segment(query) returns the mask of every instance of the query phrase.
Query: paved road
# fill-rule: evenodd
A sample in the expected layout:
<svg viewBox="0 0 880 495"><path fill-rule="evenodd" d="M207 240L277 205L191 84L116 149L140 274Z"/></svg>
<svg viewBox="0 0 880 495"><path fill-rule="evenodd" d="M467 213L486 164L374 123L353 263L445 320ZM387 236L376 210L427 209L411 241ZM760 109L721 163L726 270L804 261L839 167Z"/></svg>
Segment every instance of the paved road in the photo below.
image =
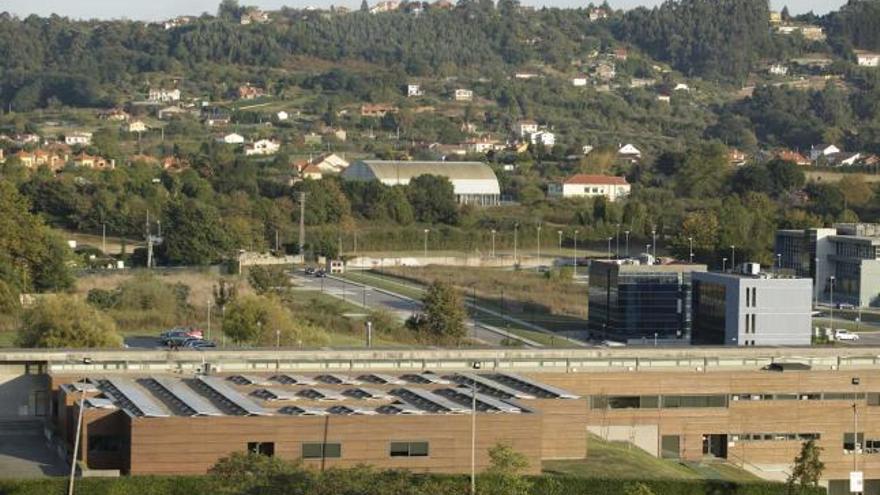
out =
<svg viewBox="0 0 880 495"><path fill-rule="evenodd" d="M382 310L390 312L403 320L408 318L421 309L421 303L407 298L402 298L371 287L346 281L342 279L308 277L301 273L295 273L292 278L295 284L307 290L321 291L360 306L364 305L371 310ZM468 318L467 323L471 333L471 337L477 340L490 345L501 345L504 336L478 326L474 330L474 322Z"/></svg>

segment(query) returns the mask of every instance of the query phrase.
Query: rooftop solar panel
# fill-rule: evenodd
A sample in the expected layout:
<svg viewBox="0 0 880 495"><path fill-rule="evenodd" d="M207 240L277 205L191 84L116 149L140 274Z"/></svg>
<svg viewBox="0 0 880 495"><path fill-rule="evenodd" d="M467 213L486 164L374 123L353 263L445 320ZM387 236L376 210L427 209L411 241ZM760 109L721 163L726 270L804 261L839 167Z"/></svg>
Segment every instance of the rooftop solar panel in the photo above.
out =
<svg viewBox="0 0 880 495"><path fill-rule="evenodd" d="M369 373L371 374L366 374L359 377L360 380L383 384L405 384L406 382L399 378L390 375L378 373Z"/></svg>
<svg viewBox="0 0 880 495"><path fill-rule="evenodd" d="M469 385L475 382L478 390L487 391L496 395L501 395L507 398L528 399L532 399L536 398L534 395L518 390L512 388L500 383L487 379L480 375L469 373L458 373L453 378L457 383Z"/></svg>
<svg viewBox="0 0 880 495"><path fill-rule="evenodd" d="M278 412L282 414L290 415L305 416L326 416L328 413L322 409L316 408L307 407L299 406L286 406L279 409Z"/></svg>
<svg viewBox="0 0 880 495"><path fill-rule="evenodd" d="M261 407L250 399L228 385L220 378L208 376L198 376L199 382L209 389L221 400L229 404L246 415L253 415L258 416L271 415L270 411Z"/></svg>
<svg viewBox="0 0 880 495"><path fill-rule="evenodd" d="M207 399L197 393L183 382L176 379L158 378L155 377L150 380L163 391L172 397L190 411L190 414L194 416L220 416L224 414Z"/></svg>
<svg viewBox="0 0 880 495"><path fill-rule="evenodd" d="M560 399L578 399L581 397L559 388L533 380L527 377L510 373L499 373L489 378L505 383L540 391Z"/></svg>
<svg viewBox="0 0 880 495"><path fill-rule="evenodd" d="M257 376L251 375L233 375L228 378L229 380L241 385L250 385L267 386L271 385L271 381L269 379Z"/></svg>
<svg viewBox="0 0 880 495"><path fill-rule="evenodd" d="M408 380L413 381L420 383L425 383L441 385L447 385L452 383L438 375L428 372L424 373L407 375L403 376Z"/></svg>
<svg viewBox="0 0 880 495"><path fill-rule="evenodd" d="M455 403L444 397L429 391L412 388L399 388L390 392L406 402L423 409L435 412L465 413L470 411L470 409Z"/></svg>
<svg viewBox="0 0 880 495"><path fill-rule="evenodd" d="M106 386L103 392L113 397L114 400L118 402L121 407L135 416L152 417L168 417L169 415L155 400L147 395L130 380L126 378L115 377L104 379Z"/></svg>
<svg viewBox="0 0 880 495"><path fill-rule="evenodd" d="M85 400L86 405L93 408L104 409L115 409L118 407L111 400L103 398L97 398L93 397Z"/></svg>
<svg viewBox="0 0 880 495"><path fill-rule="evenodd" d="M379 414L374 410L343 405L329 407L327 411L332 414L343 415L375 415Z"/></svg>
<svg viewBox="0 0 880 495"><path fill-rule="evenodd" d="M310 377L305 376L296 374L281 374L273 377L273 380L277 381L284 384L309 385L309 386L319 384L316 380Z"/></svg>
<svg viewBox="0 0 880 495"><path fill-rule="evenodd" d="M413 415L422 415L427 412L423 410L406 403L400 402L381 406L376 410L382 414L390 414Z"/></svg>
<svg viewBox="0 0 880 495"><path fill-rule="evenodd" d="M362 382L346 375L338 374L324 374L317 377L317 379L326 383L335 384L354 385L358 385L362 383Z"/></svg>
<svg viewBox="0 0 880 495"><path fill-rule="evenodd" d="M391 396L385 391L377 389L365 387L359 387L351 389L345 391L344 394L350 396L355 397L361 399L383 399Z"/></svg>
<svg viewBox="0 0 880 495"><path fill-rule="evenodd" d="M489 395L476 392L476 400L478 404L482 404L484 408L504 413L520 413L524 410L517 406L498 399ZM473 399L472 389L469 387L460 387L455 389L446 389L437 393L445 393L454 394L470 403Z"/></svg>
<svg viewBox="0 0 880 495"><path fill-rule="evenodd" d="M273 388L262 388L253 392L252 395L256 396L269 401L280 401L297 400L299 397L294 392Z"/></svg>
<svg viewBox="0 0 880 495"><path fill-rule="evenodd" d="M344 400L346 397L337 391L323 388L314 388L305 389L299 392L300 396L316 400Z"/></svg>

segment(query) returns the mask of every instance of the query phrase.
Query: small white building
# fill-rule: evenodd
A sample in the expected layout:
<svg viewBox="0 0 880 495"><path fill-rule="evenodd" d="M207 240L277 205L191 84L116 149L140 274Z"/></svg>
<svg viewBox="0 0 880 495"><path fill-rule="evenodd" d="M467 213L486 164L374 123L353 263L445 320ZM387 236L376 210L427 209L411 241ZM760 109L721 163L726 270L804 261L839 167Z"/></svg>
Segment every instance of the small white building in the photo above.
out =
<svg viewBox="0 0 880 495"><path fill-rule="evenodd" d="M65 135L65 144L70 146L79 145L90 145L92 141L93 134L90 132L73 132L69 134Z"/></svg>
<svg viewBox="0 0 880 495"><path fill-rule="evenodd" d="M871 67L880 67L880 53L876 53L864 51L855 51L858 66Z"/></svg>
<svg viewBox="0 0 880 495"><path fill-rule="evenodd" d="M245 139L242 135L235 133L230 133L219 138L218 141L222 143L238 145L239 144L244 144Z"/></svg>
<svg viewBox="0 0 880 495"><path fill-rule="evenodd" d="M147 125L142 121L139 120L130 122L127 126L127 131L131 133L141 133L147 131Z"/></svg>
<svg viewBox="0 0 880 495"><path fill-rule="evenodd" d="M772 75L783 76L787 75L789 70L788 67L782 64L774 64L769 67L768 72Z"/></svg>
<svg viewBox="0 0 880 495"><path fill-rule="evenodd" d="M522 120L517 123L516 128L516 133L521 137L525 137L537 132L538 132L538 123L533 120Z"/></svg>
<svg viewBox="0 0 880 495"><path fill-rule="evenodd" d="M832 144L820 144L811 147L810 158L814 162L820 158L825 157L836 154L842 151L836 146Z"/></svg>
<svg viewBox="0 0 880 495"><path fill-rule="evenodd" d="M632 144L625 144L620 147L618 151L618 156L622 158L629 158L640 159L642 155L641 151Z"/></svg>
<svg viewBox="0 0 880 495"><path fill-rule="evenodd" d="M548 190L549 196L568 198L604 196L612 202L630 195L631 187L624 177L620 177L599 175L577 174L560 183L551 183Z"/></svg>
<svg viewBox="0 0 880 495"><path fill-rule="evenodd" d="M167 90L169 89L158 89L150 88L148 95L148 100L152 102L167 103L180 101L181 97L181 93L179 89Z"/></svg>
<svg viewBox="0 0 880 495"><path fill-rule="evenodd" d="M262 156L276 154L280 149L280 144L273 140L265 139L261 139L245 147L245 156Z"/></svg>
<svg viewBox="0 0 880 495"><path fill-rule="evenodd" d="M287 121L289 118L289 114L285 111L280 111L276 113L276 119L279 121Z"/></svg>
<svg viewBox="0 0 880 495"><path fill-rule="evenodd" d="M547 131L541 131L530 134L530 140L533 145L541 144L547 148L552 148L555 144L555 134L551 132Z"/></svg>
<svg viewBox="0 0 880 495"><path fill-rule="evenodd" d="M588 81L587 77L583 76L579 76L572 78L571 82L573 86L578 87L583 87L587 85Z"/></svg>
<svg viewBox="0 0 880 495"><path fill-rule="evenodd" d="M473 97L473 91L468 89L464 89L460 88L455 90L454 96L454 100L460 102L468 102L472 101Z"/></svg>
<svg viewBox="0 0 880 495"><path fill-rule="evenodd" d="M419 84L408 84L407 89L407 97L417 97L425 95Z"/></svg>

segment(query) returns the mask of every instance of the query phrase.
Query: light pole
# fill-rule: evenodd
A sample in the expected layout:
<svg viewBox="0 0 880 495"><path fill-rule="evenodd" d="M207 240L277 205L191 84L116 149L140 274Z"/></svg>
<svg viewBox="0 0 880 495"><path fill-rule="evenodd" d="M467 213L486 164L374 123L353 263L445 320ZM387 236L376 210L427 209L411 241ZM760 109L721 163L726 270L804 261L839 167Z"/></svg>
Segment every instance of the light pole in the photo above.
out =
<svg viewBox="0 0 880 495"><path fill-rule="evenodd" d="M209 341L211 338L211 325L212 301L209 297L208 302L207 324L207 337Z"/></svg>
<svg viewBox="0 0 880 495"><path fill-rule="evenodd" d="M281 333L280 329L276 329L275 334L276 332L276 348L280 348L280 339Z"/></svg>
<svg viewBox="0 0 880 495"><path fill-rule="evenodd" d="M495 259L495 240L496 230L492 228L491 232L492 244L492 252L491 257Z"/></svg>
<svg viewBox="0 0 880 495"><path fill-rule="evenodd" d="M625 254L626 258L629 258L629 241L630 231L628 230L626 231L625 232Z"/></svg>
<svg viewBox="0 0 880 495"><path fill-rule="evenodd" d="M106 222L102 222L102 255L103 253L106 257Z"/></svg>
<svg viewBox="0 0 880 495"><path fill-rule="evenodd" d="M831 338L834 338L834 305L833 292L836 279L833 275L829 277L830 297L830 310L829 314Z"/></svg>
<svg viewBox="0 0 880 495"><path fill-rule="evenodd" d="M515 223L514 228L514 265L516 265L518 261L517 242L518 244L518 231L519 223Z"/></svg>
<svg viewBox="0 0 880 495"><path fill-rule="evenodd" d="M611 252L611 242L613 238L609 236L607 239L608 243L608 258L610 261L612 255Z"/></svg>
<svg viewBox="0 0 880 495"><path fill-rule="evenodd" d="M731 270L732 272L736 270L735 255L735 245L731 245L730 247L731 251Z"/></svg>
<svg viewBox="0 0 880 495"><path fill-rule="evenodd" d="M562 229L557 231L558 235L558 249L560 252L561 254L562 246L562 239L563 233Z"/></svg>
<svg viewBox="0 0 880 495"><path fill-rule="evenodd" d="M777 271L780 271L781 269L781 260L782 254L778 253L776 254L777 262Z"/></svg>
<svg viewBox="0 0 880 495"><path fill-rule="evenodd" d="M71 460L71 466L68 487L68 495L73 495L74 491L74 486L75 474L80 443L81 432L83 420L83 414L85 395L85 387L82 387L79 405L78 417L73 452Z"/></svg>
<svg viewBox="0 0 880 495"><path fill-rule="evenodd" d="M694 254L693 249L693 237L688 237L689 245L689 263L693 263Z"/></svg>
<svg viewBox="0 0 880 495"><path fill-rule="evenodd" d="M619 259L620 257L620 249L619 251L620 245L619 241L620 231L620 223L616 224L616 236L615 234L616 239L615 244L616 242L615 249L615 257Z"/></svg>
<svg viewBox="0 0 880 495"><path fill-rule="evenodd" d="M476 412L476 381L472 381L472 403L471 418L472 420L471 429L471 495L476 495ZM482 363L474 362L471 365L472 370L476 371L480 369Z"/></svg>
<svg viewBox="0 0 880 495"><path fill-rule="evenodd" d="M423 248L424 258L427 258L428 241L428 237L430 230L431 229L424 229L423 234L424 232L424 243Z"/></svg>
<svg viewBox="0 0 880 495"><path fill-rule="evenodd" d="M538 266L540 270L541 260L541 231L542 227L540 223L537 226L537 248Z"/></svg>
<svg viewBox="0 0 880 495"><path fill-rule="evenodd" d="M724 257L722 259L722 272L725 272L726 270L726 265L727 259L728 258Z"/></svg>
<svg viewBox="0 0 880 495"><path fill-rule="evenodd" d="M577 244L579 231L576 229L574 232L574 255L573 274L576 278L577 275L578 259L578 248Z"/></svg>
<svg viewBox="0 0 880 495"><path fill-rule="evenodd" d="M652 232L652 255L656 261L656 229L652 229L651 234Z"/></svg>

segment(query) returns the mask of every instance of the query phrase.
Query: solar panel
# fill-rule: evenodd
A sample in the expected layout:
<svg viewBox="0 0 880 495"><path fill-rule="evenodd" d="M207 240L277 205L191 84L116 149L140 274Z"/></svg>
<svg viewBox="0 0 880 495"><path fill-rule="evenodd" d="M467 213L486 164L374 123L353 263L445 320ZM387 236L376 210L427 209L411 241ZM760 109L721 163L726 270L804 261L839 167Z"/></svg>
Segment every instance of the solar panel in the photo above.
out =
<svg viewBox="0 0 880 495"><path fill-rule="evenodd" d="M447 380L433 373L425 372L425 373L405 375L404 377L408 380L417 382L418 383L425 383L439 385L447 385L451 383Z"/></svg>
<svg viewBox="0 0 880 495"><path fill-rule="evenodd" d="M400 402L381 406L376 410L382 414L418 415L426 414L424 410L412 406L412 405Z"/></svg>
<svg viewBox="0 0 880 495"><path fill-rule="evenodd" d="M479 375L468 373L457 373L453 379L458 383L468 385L476 382L477 389L484 390L488 390L498 395L502 395L508 398L529 399L535 399L535 396L512 388L494 381L489 380Z"/></svg>
<svg viewBox="0 0 880 495"><path fill-rule="evenodd" d="M329 407L327 411L332 414L343 415L374 415L378 414L375 410L355 407L343 405Z"/></svg>
<svg viewBox="0 0 880 495"><path fill-rule="evenodd" d="M444 397L432 392L411 388L400 388L392 391L392 394L415 406L429 411L436 412L468 413L471 410L455 403Z"/></svg>
<svg viewBox="0 0 880 495"><path fill-rule="evenodd" d="M498 412L507 413L522 413L523 409L515 405L507 403L489 395L476 392L476 402L485 406L486 408L493 409ZM437 392L443 394L452 394L456 395L469 403L473 402L473 396L471 388L467 387L460 387L456 389L447 389Z"/></svg>
<svg viewBox="0 0 880 495"><path fill-rule="evenodd" d="M317 385L318 383L315 379L306 376L295 374L281 374L273 377L272 379L279 382L285 384L308 385Z"/></svg>
<svg viewBox="0 0 880 495"><path fill-rule="evenodd" d="M326 416L328 413L322 409L316 408L307 407L299 406L286 406L279 409L278 412L282 414L290 415L305 416Z"/></svg>
<svg viewBox="0 0 880 495"><path fill-rule="evenodd" d="M560 399L578 399L581 397L559 388L536 381L526 377L510 373L499 373L494 376L490 376L493 380L497 380L519 386L538 390Z"/></svg>
<svg viewBox="0 0 880 495"><path fill-rule="evenodd" d="M261 407L239 392L226 384L223 380L216 377L204 376L198 376L199 382L209 389L221 400L246 415L254 415L258 416L267 415L271 415L271 412Z"/></svg>
<svg viewBox="0 0 880 495"><path fill-rule="evenodd" d="M224 414L215 406L184 383L176 379L158 378L152 377L151 381L163 391L177 401L185 408L189 410L191 416L220 416Z"/></svg>
<svg viewBox="0 0 880 495"><path fill-rule="evenodd" d="M295 393L284 390L273 388L262 388L253 392L252 395L256 396L269 401L279 401L297 400L298 398Z"/></svg>
<svg viewBox="0 0 880 495"><path fill-rule="evenodd" d="M100 409L115 409L118 407L111 400L103 398L97 398L93 397L85 400L85 403L90 407Z"/></svg>
<svg viewBox="0 0 880 495"><path fill-rule="evenodd" d="M360 380L383 384L405 384L405 381L393 376L385 374L375 373L359 376Z"/></svg>
<svg viewBox="0 0 880 495"><path fill-rule="evenodd" d="M308 388L299 392L300 396L315 400L344 400L346 397L337 391L323 388Z"/></svg>
<svg viewBox="0 0 880 495"><path fill-rule="evenodd" d="M105 393L111 395L116 401L120 403L122 408L136 416L151 417L167 417L170 415L165 412L157 402L143 392L130 379L114 377L105 379L104 382L107 386Z"/></svg>
<svg viewBox="0 0 880 495"><path fill-rule="evenodd" d="M271 385L271 380L261 377L252 375L234 375L227 378L231 381L240 385L250 385L267 386Z"/></svg>
<svg viewBox="0 0 880 495"><path fill-rule="evenodd" d="M361 399L384 399L391 396L385 391L372 388L361 387L350 389L345 391L344 394Z"/></svg>
<svg viewBox="0 0 880 495"><path fill-rule="evenodd" d="M346 375L338 374L324 374L317 377L317 379L326 383L333 384L358 385L362 383L361 381L352 378Z"/></svg>

